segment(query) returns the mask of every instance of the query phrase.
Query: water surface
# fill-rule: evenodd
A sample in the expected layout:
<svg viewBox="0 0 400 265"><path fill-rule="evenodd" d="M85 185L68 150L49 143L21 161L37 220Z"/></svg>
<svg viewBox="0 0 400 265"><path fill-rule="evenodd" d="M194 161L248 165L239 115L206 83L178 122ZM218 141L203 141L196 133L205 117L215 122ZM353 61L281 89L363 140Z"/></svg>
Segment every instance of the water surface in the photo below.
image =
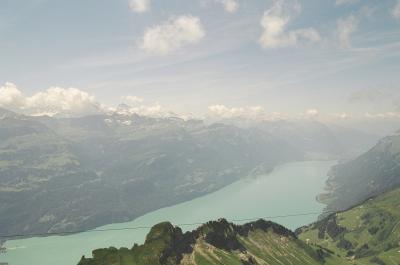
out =
<svg viewBox="0 0 400 265"><path fill-rule="evenodd" d="M190 201L149 213L130 222L109 225L98 228L102 230L107 229L113 229L141 227L148 227L166 220L170 221L174 224L184 224L204 222L222 217L232 220L259 218L263 217L272 220L292 229L315 221L318 215L310 215L286 217L275 217L280 216L316 212L321 212L324 206L316 201L316 195L323 190L329 168L336 163L332 161L307 161L285 164L278 167L269 174L240 180L218 191ZM67 236L56 236L41 238L34 238L8 241L5 246L10 250L5 254L0 254L0 262L7 262L11 265L76 265L82 255L90 256L93 249L110 246L123 247L130 247L135 243L142 243L149 229L144 229L97 232L88 232ZM197 225L180 226L185 230L194 229Z"/></svg>

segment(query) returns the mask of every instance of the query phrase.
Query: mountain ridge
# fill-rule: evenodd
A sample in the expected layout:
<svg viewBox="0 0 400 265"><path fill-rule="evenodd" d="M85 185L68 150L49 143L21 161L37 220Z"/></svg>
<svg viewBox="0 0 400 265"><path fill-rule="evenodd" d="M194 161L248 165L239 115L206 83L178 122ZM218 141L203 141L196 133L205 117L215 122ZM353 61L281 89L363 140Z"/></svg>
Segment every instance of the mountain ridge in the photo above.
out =
<svg viewBox="0 0 400 265"><path fill-rule="evenodd" d="M94 250L92 259L82 258L78 265L86 265L112 263L124 265L127 264L150 264L154 265L159 264L243 264L248 265L265 264L259 262L264 262L275 259L281 262L302 262L302 264L319 264L323 260L322 256L297 239L295 234L291 231L275 223L268 221L260 220L242 225L235 225L226 221L224 218L219 220L209 222L190 232L182 233L182 230L167 222L158 224L153 227L147 236L144 245L134 245L131 250L125 249L114 249L114 248ZM262 246L257 246L256 241L261 243L264 240L270 242L284 242L284 245L278 247L272 254L265 256L257 252L257 248L262 248ZM279 254L284 248L304 249L304 253L297 252L302 255L298 257L284 256Z"/></svg>
<svg viewBox="0 0 400 265"><path fill-rule="evenodd" d="M270 221L260 220L241 225L233 224L224 219L209 222L192 231L183 233L181 229L167 222L155 225L148 234L143 245L134 245L131 249L125 248L118 249L113 248L93 250L93 258L82 257L78 265L103 265L107 264L124 265L150 264L155 265L244 265L306 264L347 265L390 265L400 261L400 243L398 239L400 235L400 188L377 196L347 210L332 214L327 217L309 225L300 228L293 232L280 225Z"/></svg>

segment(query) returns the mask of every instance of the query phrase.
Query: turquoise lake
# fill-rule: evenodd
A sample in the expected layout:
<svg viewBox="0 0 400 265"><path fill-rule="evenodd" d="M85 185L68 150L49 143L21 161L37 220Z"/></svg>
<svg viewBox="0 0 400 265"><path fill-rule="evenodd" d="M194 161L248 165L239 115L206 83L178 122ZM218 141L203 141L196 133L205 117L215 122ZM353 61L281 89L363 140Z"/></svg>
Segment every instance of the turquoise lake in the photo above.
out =
<svg viewBox="0 0 400 265"><path fill-rule="evenodd" d="M313 222L317 219L319 214L287 217L275 217L280 216L322 211L324 206L316 201L316 196L323 190L327 177L327 173L335 161L306 161L284 164L274 169L271 173L254 177L242 179L218 191L190 201L155 211L140 217L130 222L106 225L96 230L142 227L148 227L163 221L169 221L176 224L200 223L223 217L229 220L264 218L277 222L291 229ZM96 232L88 232L65 236L56 236L8 241L5 245L8 250L6 254L0 254L0 262L6 262L10 265L76 265L82 255L90 256L93 249L111 246L120 247L130 247L135 243L143 243L145 236L149 230L148 228L143 229ZM180 226L185 230L195 229L195 225Z"/></svg>

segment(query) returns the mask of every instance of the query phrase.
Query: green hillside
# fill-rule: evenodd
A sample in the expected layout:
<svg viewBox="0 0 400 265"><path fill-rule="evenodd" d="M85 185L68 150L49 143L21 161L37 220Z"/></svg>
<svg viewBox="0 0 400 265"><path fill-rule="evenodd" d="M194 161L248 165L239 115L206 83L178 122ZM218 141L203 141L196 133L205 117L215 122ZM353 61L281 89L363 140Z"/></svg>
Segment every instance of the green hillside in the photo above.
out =
<svg viewBox="0 0 400 265"><path fill-rule="evenodd" d="M400 185L400 135L397 134L383 138L370 150L357 158L351 161L334 166L329 174L330 177L327 183L326 193L320 195L319 199L327 205L327 209L337 211L347 209L362 202L371 197L379 195Z"/></svg>
<svg viewBox="0 0 400 265"><path fill-rule="evenodd" d="M339 212L308 226L300 228L295 233L279 225L272 222L261 220L243 225L234 225L223 219L208 223L191 232L183 233L181 229L168 223L161 223L152 228L143 245L135 245L132 249L124 248L119 249L113 248L93 250L93 258L82 258L78 265L174 265L178 264L193 265L256 265L294 264L361 265L395 265L400 264L400 188L389 192L369 200L358 206L343 212Z"/></svg>
<svg viewBox="0 0 400 265"><path fill-rule="evenodd" d="M377 264L381 265L386 264L400 264L400 189L396 189L369 200L360 205L349 210L332 215L307 227L302 228L296 231L300 238L311 245L317 245L331 250L336 254L348 260L352 260L353 264Z"/></svg>
<svg viewBox="0 0 400 265"><path fill-rule="evenodd" d="M208 223L191 232L183 233L181 229L173 226L169 223L162 223L153 227L148 235L144 244L140 246L136 245L131 249L124 248L120 249L111 248L107 249L101 249L93 251L93 258L82 258L78 265L104 265L108 264L121 265L168 265L181 264L192 265L196 264L201 265L228 264L236 265L275 264L345 264L337 257L324 250L307 246L303 241L299 240L293 232L277 224L263 220L239 226L230 223L222 219L218 221Z"/></svg>

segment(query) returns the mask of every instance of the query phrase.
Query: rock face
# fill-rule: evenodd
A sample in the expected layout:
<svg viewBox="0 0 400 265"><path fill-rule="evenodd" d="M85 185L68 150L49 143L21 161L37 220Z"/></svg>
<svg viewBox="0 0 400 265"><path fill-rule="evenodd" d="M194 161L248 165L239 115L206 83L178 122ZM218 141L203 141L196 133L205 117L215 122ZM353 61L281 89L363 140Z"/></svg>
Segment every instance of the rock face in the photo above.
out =
<svg viewBox="0 0 400 265"><path fill-rule="evenodd" d="M123 249L117 250L113 248L97 250L93 251L93 258L82 258L78 265L94 265L103 264L134 265L139 264L144 265L149 264L154 265L193 264L242 264L246 265L267 264L320 264L324 261L314 250L298 240L293 232L277 224L261 220L243 225L235 225L223 219L216 221L208 222L192 232L187 232L183 234L181 229L173 226L169 223L162 223L153 227L147 236L145 243L141 246L135 245L131 250Z"/></svg>

